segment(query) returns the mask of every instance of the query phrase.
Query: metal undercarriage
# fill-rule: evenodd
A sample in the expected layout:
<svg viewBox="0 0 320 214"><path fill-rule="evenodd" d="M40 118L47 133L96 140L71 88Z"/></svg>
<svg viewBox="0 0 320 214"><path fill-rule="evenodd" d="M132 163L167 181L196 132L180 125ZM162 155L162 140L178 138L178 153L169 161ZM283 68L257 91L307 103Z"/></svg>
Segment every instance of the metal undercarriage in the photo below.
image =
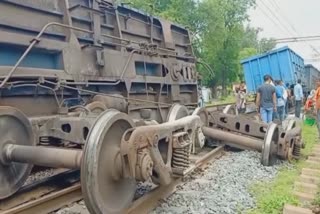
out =
<svg viewBox="0 0 320 214"><path fill-rule="evenodd" d="M281 130L274 124L269 126L236 115L232 107L228 106L223 112L213 111L203 108L197 108L198 96L198 75L196 71L196 60L193 55L189 32L184 28L125 6L117 5L111 1L101 0L82 0L78 1L64 0L49 1L33 0L5 0L0 2L0 146L0 199L11 196L23 185L29 174L33 165L38 165L51 167L80 169L82 190L87 207L91 213L121 213L132 201L135 191L137 181L150 181L159 185L168 185L174 176L183 176L190 166L190 154L199 152L205 145L206 138L211 138L236 147L256 150L262 153L261 163L267 165L272 164L275 158L289 159L299 156L301 146L301 129L292 122L286 130Z"/></svg>

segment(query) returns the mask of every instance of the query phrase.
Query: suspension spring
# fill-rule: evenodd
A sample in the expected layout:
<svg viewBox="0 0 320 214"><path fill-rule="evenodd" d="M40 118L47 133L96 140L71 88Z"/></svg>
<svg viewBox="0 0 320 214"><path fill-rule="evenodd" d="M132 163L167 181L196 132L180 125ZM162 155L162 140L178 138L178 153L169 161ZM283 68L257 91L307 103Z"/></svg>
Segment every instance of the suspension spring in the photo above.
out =
<svg viewBox="0 0 320 214"><path fill-rule="evenodd" d="M189 167L190 163L190 158L189 160L190 152L190 146L187 146L183 148L177 148L173 150L172 163L172 167L174 168L185 169Z"/></svg>
<svg viewBox="0 0 320 214"><path fill-rule="evenodd" d="M45 145L49 145L50 140L49 137L40 137L40 144Z"/></svg>
<svg viewBox="0 0 320 214"><path fill-rule="evenodd" d="M293 150L292 154L293 152L293 156L297 159L300 158L301 152L301 147L303 147L299 144L294 144Z"/></svg>

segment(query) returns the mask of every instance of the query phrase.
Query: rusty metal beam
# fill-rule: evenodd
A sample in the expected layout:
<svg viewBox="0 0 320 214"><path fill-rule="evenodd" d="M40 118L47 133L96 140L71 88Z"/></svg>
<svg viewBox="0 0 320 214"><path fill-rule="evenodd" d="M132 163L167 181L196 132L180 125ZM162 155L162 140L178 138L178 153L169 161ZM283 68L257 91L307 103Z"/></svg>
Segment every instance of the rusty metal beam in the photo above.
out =
<svg viewBox="0 0 320 214"><path fill-rule="evenodd" d="M213 139L224 141L224 143L241 149L246 148L254 150L261 152L262 151L263 141L243 136L224 131L216 129L205 127L203 127L202 130L204 135Z"/></svg>

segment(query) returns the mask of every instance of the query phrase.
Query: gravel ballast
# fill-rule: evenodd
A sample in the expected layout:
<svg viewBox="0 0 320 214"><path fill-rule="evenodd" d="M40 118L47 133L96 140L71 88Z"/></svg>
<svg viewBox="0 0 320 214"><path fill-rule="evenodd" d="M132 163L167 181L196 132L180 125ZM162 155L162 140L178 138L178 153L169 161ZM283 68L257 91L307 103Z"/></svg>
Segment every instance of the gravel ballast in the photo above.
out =
<svg viewBox="0 0 320 214"><path fill-rule="evenodd" d="M45 169L31 174L26 181L24 185L32 184L33 183L49 177L54 175L54 173L55 175L57 170L52 168L48 168L50 169Z"/></svg>
<svg viewBox="0 0 320 214"><path fill-rule="evenodd" d="M261 154L256 152L248 151L230 152L225 155L208 166L206 170L195 173L189 177L185 183L177 187L177 191L172 195L161 203L151 214L186 214L190 213L205 214L209 213L226 214L234 214L241 213L241 211L255 207L255 200L250 194L250 186L254 183L261 181L270 181L275 177L279 169L288 164L279 161L276 165L269 167L261 165L260 160ZM84 214L89 214L82 200L80 203L76 203L57 212L59 214L73 213ZM141 191L139 192L145 192L145 190Z"/></svg>
<svg viewBox="0 0 320 214"><path fill-rule="evenodd" d="M172 213L200 213L212 213L227 214L240 213L241 211L255 207L255 200L250 194L250 185L259 181L268 181L274 178L283 164L279 162L279 163L271 167L267 167L260 164L260 153L249 151L242 151L244 152L229 153L213 163L208 168L202 175L198 175L192 180L179 187L178 191L168 198L158 207L153 212L153 214Z"/></svg>

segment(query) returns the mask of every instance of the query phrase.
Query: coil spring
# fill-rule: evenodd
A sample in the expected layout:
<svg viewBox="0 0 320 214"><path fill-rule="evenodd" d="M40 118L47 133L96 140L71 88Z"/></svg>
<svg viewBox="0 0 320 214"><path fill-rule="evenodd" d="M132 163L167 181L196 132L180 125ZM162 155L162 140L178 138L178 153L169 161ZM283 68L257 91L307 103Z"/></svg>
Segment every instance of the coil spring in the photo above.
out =
<svg viewBox="0 0 320 214"><path fill-rule="evenodd" d="M44 144L45 145L49 144L50 140L49 137L40 137L40 144Z"/></svg>
<svg viewBox="0 0 320 214"><path fill-rule="evenodd" d="M189 157L190 153L190 149L188 145L187 147L181 148L177 148L173 150L172 165L173 168L180 168L184 169L189 167L190 162Z"/></svg>
<svg viewBox="0 0 320 214"><path fill-rule="evenodd" d="M295 144L293 148L293 153L292 151L293 155L293 156L298 157L296 158L300 157L301 153L301 145L299 144Z"/></svg>

